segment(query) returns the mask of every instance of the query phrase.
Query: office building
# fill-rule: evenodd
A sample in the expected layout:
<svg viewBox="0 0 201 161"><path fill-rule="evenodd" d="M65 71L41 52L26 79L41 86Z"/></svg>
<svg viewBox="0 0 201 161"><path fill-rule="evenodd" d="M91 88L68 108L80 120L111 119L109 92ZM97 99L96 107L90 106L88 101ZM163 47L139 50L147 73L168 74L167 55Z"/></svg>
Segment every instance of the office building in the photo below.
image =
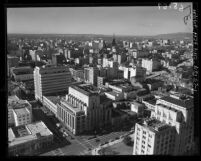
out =
<svg viewBox="0 0 201 161"><path fill-rule="evenodd" d="M59 53L55 53L57 54L52 54L52 64L56 66L58 65L62 65L65 60L65 56Z"/></svg>
<svg viewBox="0 0 201 161"><path fill-rule="evenodd" d="M77 135L82 133L85 131L91 131L107 125L111 123L111 101L100 95L95 87L91 85L85 84L80 84L82 85L74 86L70 86L69 89L69 93L70 94L66 95L66 99L62 99L60 103L61 104L56 105L58 106L57 111L57 116L60 121L74 134Z"/></svg>
<svg viewBox="0 0 201 161"><path fill-rule="evenodd" d="M13 67L10 69L11 75L11 77L16 81L22 82L21 81L33 80L33 69L31 67L27 66L23 67Z"/></svg>
<svg viewBox="0 0 201 161"><path fill-rule="evenodd" d="M158 61L154 59L142 59L142 67L146 68L148 72L152 72L157 69L158 69L160 65L160 61Z"/></svg>
<svg viewBox="0 0 201 161"><path fill-rule="evenodd" d="M11 128L8 129L8 152L9 156L31 156L36 155L41 152L39 151L42 149L48 148L53 142L53 134L42 121L34 123L31 124L23 125Z"/></svg>
<svg viewBox="0 0 201 161"><path fill-rule="evenodd" d="M142 67L136 66L132 67L128 67L124 68L124 78L129 80L132 78L130 77L138 76L144 78L145 78L146 74L146 69Z"/></svg>
<svg viewBox="0 0 201 161"><path fill-rule="evenodd" d="M96 67L87 67L89 68L84 68L84 79L85 83L87 83L97 86L97 78L99 74L99 69Z"/></svg>
<svg viewBox="0 0 201 161"><path fill-rule="evenodd" d="M175 141L175 127L173 127L164 123L163 123L156 119L152 118L148 118L141 122L137 123L136 122L135 129L134 142L133 155L172 155L174 151Z"/></svg>
<svg viewBox="0 0 201 161"><path fill-rule="evenodd" d="M67 66L44 66L42 67L35 67L34 72L34 78L35 94L35 98L38 100L42 101L42 96L46 94L61 92L66 91L68 90L68 86L71 84L72 80L71 74Z"/></svg>
<svg viewBox="0 0 201 161"><path fill-rule="evenodd" d="M155 110L156 111L152 112L152 117L154 117L161 121L165 122L170 125L176 127L176 133L175 146L174 155L180 155L184 154L188 151L193 149L194 147L194 106L193 99L189 97L184 97L180 96L180 97L173 95L169 95L171 96L167 96L159 98L156 103Z"/></svg>

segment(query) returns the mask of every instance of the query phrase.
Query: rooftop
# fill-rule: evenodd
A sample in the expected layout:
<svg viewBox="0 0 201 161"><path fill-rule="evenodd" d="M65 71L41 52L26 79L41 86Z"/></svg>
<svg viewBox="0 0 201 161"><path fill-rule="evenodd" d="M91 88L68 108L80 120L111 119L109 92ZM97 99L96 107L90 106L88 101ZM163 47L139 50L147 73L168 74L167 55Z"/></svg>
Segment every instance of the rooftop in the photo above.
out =
<svg viewBox="0 0 201 161"><path fill-rule="evenodd" d="M21 100L16 96L9 96L8 98L8 102L7 106L8 108L17 109L21 108L30 107L31 106L27 100Z"/></svg>
<svg viewBox="0 0 201 161"><path fill-rule="evenodd" d="M192 106L194 103L192 98L181 99L183 98L178 99L168 96L167 96L160 98L160 99L173 104L186 108L192 107Z"/></svg>
<svg viewBox="0 0 201 161"><path fill-rule="evenodd" d="M98 90L95 86L87 84L82 84L75 86L76 85L69 86L72 88L88 96L92 96L93 95L98 94Z"/></svg>
<svg viewBox="0 0 201 161"><path fill-rule="evenodd" d="M154 132L160 132L167 129L168 128L172 127L170 126L169 125L158 120L153 118L147 118L149 119L144 119L144 122L138 123L141 125L144 127L145 127Z"/></svg>
<svg viewBox="0 0 201 161"><path fill-rule="evenodd" d="M62 105L63 103L68 111L69 108L72 112L77 113L82 111L80 108L73 105L71 103L64 99L61 100ZM62 107L64 107L63 105Z"/></svg>
<svg viewBox="0 0 201 161"><path fill-rule="evenodd" d="M152 99L144 101L145 102L150 103L148 104L156 105L156 103L157 99L153 98L155 99Z"/></svg>
<svg viewBox="0 0 201 161"><path fill-rule="evenodd" d="M26 142L33 141L31 140L36 140L40 137L42 136L46 136L53 135L52 133L41 120L40 122L38 122L26 125L19 126L11 128L8 129L8 133L9 147L12 146L22 144Z"/></svg>
<svg viewBox="0 0 201 161"><path fill-rule="evenodd" d="M18 109L14 109L14 111L17 116L26 115L30 113L27 108L20 108Z"/></svg>
<svg viewBox="0 0 201 161"><path fill-rule="evenodd" d="M157 104L157 105L165 108L175 112L178 112L178 110L176 110L176 109L169 106L167 106L163 104Z"/></svg>

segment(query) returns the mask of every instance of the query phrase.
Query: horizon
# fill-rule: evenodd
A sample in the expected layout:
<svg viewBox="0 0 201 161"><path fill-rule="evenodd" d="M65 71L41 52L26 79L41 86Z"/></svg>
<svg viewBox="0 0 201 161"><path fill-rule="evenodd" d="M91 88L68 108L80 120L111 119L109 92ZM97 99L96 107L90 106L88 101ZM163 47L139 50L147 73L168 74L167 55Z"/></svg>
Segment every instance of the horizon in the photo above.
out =
<svg viewBox="0 0 201 161"><path fill-rule="evenodd" d="M137 6L132 7L128 7L53 7L47 8L43 7L39 8L7 8L7 33L12 34L80 34L103 35L111 35L115 33L115 35L120 35L127 36L131 35L138 36L152 36L156 35L173 33L182 32L188 32L192 33L192 19L190 20L188 25L184 25L183 18L188 13L185 11L181 12L178 10L173 9L163 10L159 10L158 6L145 7ZM185 6L190 3L181 3Z"/></svg>
<svg viewBox="0 0 201 161"><path fill-rule="evenodd" d="M85 34L79 33L81 34L66 33L38 33L40 34L36 33L6 33L9 35L15 34L16 35L95 35L100 36L98 35L105 36L113 36L113 34L107 35L109 34L105 35L107 34ZM168 33L153 35L116 35L115 33L115 37L119 37L123 36L134 37L132 36L136 37L134 36L139 37L151 37L163 35L176 34L193 34L193 32L176 32L172 33Z"/></svg>

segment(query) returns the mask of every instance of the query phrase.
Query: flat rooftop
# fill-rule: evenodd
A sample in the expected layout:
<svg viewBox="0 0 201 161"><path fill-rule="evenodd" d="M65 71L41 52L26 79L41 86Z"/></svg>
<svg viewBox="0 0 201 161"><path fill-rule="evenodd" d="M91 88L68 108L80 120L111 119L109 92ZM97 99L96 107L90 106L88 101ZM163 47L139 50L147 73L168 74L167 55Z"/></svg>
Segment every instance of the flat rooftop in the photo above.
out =
<svg viewBox="0 0 201 161"><path fill-rule="evenodd" d="M186 108L192 107L192 106L194 103L192 98L185 99L181 100L183 99L178 99L168 96L164 96L166 97L161 97L160 99L173 104Z"/></svg>
<svg viewBox="0 0 201 161"><path fill-rule="evenodd" d="M160 132L167 129L171 127L171 126L156 119L152 118L147 118L149 119L144 119L144 121L139 123L137 123L144 127L149 129L150 130L154 132Z"/></svg>
<svg viewBox="0 0 201 161"><path fill-rule="evenodd" d="M53 134L41 120L40 122L38 122L26 125L19 126L11 128L8 129L8 133L9 147L21 144L32 141L32 140L36 140L40 138L40 137L53 135Z"/></svg>
<svg viewBox="0 0 201 161"><path fill-rule="evenodd" d="M97 95L98 94L98 90L95 86L87 84L82 84L78 85L77 86L75 85L69 86L72 88L88 96L91 96L96 94Z"/></svg>
<svg viewBox="0 0 201 161"><path fill-rule="evenodd" d="M157 105L165 108L172 111L177 112L178 112L178 110L169 106L167 106L163 104L157 104Z"/></svg>
<svg viewBox="0 0 201 161"><path fill-rule="evenodd" d="M15 96L10 97L9 95L8 100L8 102L7 107L10 108L15 109L29 107L31 106L28 102L27 100L21 100Z"/></svg>
<svg viewBox="0 0 201 161"><path fill-rule="evenodd" d="M157 99L153 98L155 99L152 99L144 101L145 102L146 102L152 105L156 105L156 103Z"/></svg>
<svg viewBox="0 0 201 161"><path fill-rule="evenodd" d="M15 112L17 116L26 115L30 114L30 113L27 108L20 108L18 109L14 109L14 113Z"/></svg>

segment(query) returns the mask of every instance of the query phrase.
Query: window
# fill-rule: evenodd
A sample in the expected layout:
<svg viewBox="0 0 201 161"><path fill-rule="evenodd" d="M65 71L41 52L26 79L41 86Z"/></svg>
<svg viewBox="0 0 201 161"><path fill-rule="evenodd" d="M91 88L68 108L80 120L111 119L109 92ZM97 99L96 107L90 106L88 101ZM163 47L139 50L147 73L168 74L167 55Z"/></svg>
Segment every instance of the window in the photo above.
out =
<svg viewBox="0 0 201 161"><path fill-rule="evenodd" d="M145 149L145 147L146 146L142 145L142 148Z"/></svg>
<svg viewBox="0 0 201 161"><path fill-rule="evenodd" d="M151 148L151 145L148 144L148 147Z"/></svg>
<svg viewBox="0 0 201 161"><path fill-rule="evenodd" d="M143 144L145 144L145 141L142 141Z"/></svg>
<svg viewBox="0 0 201 161"><path fill-rule="evenodd" d="M146 136L143 136L143 139L146 139Z"/></svg>
<svg viewBox="0 0 201 161"><path fill-rule="evenodd" d="M144 154L144 150L141 150L141 153Z"/></svg>
<svg viewBox="0 0 201 161"><path fill-rule="evenodd" d="M149 134L149 137L152 138L152 136L153 135Z"/></svg>
<svg viewBox="0 0 201 161"><path fill-rule="evenodd" d="M143 134L146 134L146 131L143 131Z"/></svg>

